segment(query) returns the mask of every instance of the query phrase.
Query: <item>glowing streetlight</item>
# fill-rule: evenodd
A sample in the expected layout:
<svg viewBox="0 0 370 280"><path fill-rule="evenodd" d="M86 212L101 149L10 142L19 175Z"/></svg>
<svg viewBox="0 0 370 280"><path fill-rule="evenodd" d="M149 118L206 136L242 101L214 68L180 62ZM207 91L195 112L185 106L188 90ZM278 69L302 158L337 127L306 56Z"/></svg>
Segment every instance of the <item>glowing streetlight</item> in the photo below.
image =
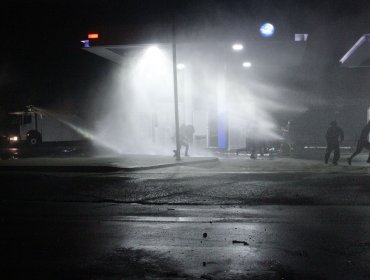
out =
<svg viewBox="0 0 370 280"><path fill-rule="evenodd" d="M244 62L243 61L242 66L245 68L250 68L252 65L252 63L248 61Z"/></svg>
<svg viewBox="0 0 370 280"><path fill-rule="evenodd" d="M236 43L232 45L232 49L235 51L240 51L244 49L242 48L244 48L242 44L238 43Z"/></svg>
<svg viewBox="0 0 370 280"><path fill-rule="evenodd" d="M275 30L274 26L270 23L266 23L262 24L260 28L260 32L263 37L271 37L273 35Z"/></svg>

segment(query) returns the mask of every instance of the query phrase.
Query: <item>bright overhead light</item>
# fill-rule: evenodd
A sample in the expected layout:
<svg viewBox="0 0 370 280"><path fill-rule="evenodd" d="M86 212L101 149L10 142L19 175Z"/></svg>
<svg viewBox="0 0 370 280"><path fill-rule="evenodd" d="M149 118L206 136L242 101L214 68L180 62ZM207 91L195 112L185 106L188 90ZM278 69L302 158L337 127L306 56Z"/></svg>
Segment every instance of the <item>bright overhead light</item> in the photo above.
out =
<svg viewBox="0 0 370 280"><path fill-rule="evenodd" d="M181 70L186 68L185 64L180 63L178 64L177 65L177 69L180 70Z"/></svg>
<svg viewBox="0 0 370 280"><path fill-rule="evenodd" d="M273 35L275 30L274 26L270 23L266 23L262 24L260 28L260 32L263 37L271 37Z"/></svg>
<svg viewBox="0 0 370 280"><path fill-rule="evenodd" d="M154 53L159 52L160 51L158 46L154 45L151 45L153 46L149 46L147 49L147 52Z"/></svg>
<svg viewBox="0 0 370 280"><path fill-rule="evenodd" d="M242 65L244 68L250 68L252 65L252 63L247 61L245 62L243 62Z"/></svg>
<svg viewBox="0 0 370 280"><path fill-rule="evenodd" d="M244 48L242 44L238 43L236 43L232 45L232 49L235 51L240 51L244 49L242 48Z"/></svg>
<svg viewBox="0 0 370 280"><path fill-rule="evenodd" d="M157 46L156 45L152 45L145 49L142 62L145 63L146 67L152 68L154 69L158 67L159 65L163 63L164 58L164 54L161 49Z"/></svg>

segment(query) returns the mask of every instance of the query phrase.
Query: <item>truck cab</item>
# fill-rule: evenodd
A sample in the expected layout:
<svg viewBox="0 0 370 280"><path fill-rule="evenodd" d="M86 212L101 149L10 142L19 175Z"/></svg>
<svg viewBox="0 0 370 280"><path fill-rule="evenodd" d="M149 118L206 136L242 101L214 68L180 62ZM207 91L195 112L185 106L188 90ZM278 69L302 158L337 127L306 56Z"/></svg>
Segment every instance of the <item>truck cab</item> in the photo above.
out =
<svg viewBox="0 0 370 280"><path fill-rule="evenodd" d="M20 138L19 128L20 128L21 117L18 115L9 114L0 120L0 145L3 146L7 146L10 144L15 144L19 142Z"/></svg>
<svg viewBox="0 0 370 280"><path fill-rule="evenodd" d="M2 144L9 144L13 146L23 142L26 142L31 145L36 145L42 143L42 136L39 125L40 125L40 115L35 112L29 111L23 111L19 112L13 112L8 114L5 119L2 120L0 126L1 136L1 140Z"/></svg>
<svg viewBox="0 0 370 280"><path fill-rule="evenodd" d="M19 125L20 139L22 141L27 141L28 144L32 146L39 145L42 141L42 132L40 128L41 122L41 115L36 113L37 112L24 112L20 117L20 127Z"/></svg>

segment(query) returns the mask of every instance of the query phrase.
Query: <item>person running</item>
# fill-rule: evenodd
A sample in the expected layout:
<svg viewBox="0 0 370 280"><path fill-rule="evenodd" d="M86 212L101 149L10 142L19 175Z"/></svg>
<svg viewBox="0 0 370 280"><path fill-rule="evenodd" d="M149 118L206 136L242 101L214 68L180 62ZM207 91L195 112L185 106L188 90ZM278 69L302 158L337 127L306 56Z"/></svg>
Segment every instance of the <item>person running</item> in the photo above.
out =
<svg viewBox="0 0 370 280"><path fill-rule="evenodd" d="M182 146L186 147L185 148L185 156L189 156L188 152L189 150L189 140L187 136L186 130L186 126L184 125L183 124L180 128L180 151Z"/></svg>
<svg viewBox="0 0 370 280"><path fill-rule="evenodd" d="M362 151L363 149L364 148L370 151L370 143L369 144L368 138L370 131L370 119L367 124L363 127L359 140L358 139L356 148L355 152L347 159L348 164L351 165L352 159ZM369 153L369 157L368 155L367 163L370 163L370 152Z"/></svg>
<svg viewBox="0 0 370 280"><path fill-rule="evenodd" d="M343 142L344 138L344 134L342 129L341 128L337 126L337 122L336 121L332 121L326 133L326 138L327 146L325 156L325 164L327 164L330 157L331 152L334 151L334 155L332 163L337 166L340 156L340 142Z"/></svg>

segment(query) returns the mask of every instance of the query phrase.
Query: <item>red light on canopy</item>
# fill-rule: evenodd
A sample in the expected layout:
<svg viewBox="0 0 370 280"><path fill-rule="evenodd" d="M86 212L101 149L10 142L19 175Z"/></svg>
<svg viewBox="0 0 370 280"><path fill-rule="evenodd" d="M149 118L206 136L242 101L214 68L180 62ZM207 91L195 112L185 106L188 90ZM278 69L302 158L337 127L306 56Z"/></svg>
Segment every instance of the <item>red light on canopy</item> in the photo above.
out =
<svg viewBox="0 0 370 280"><path fill-rule="evenodd" d="M93 34L88 34L88 39L98 39L99 38L99 34L95 33L91 33Z"/></svg>

